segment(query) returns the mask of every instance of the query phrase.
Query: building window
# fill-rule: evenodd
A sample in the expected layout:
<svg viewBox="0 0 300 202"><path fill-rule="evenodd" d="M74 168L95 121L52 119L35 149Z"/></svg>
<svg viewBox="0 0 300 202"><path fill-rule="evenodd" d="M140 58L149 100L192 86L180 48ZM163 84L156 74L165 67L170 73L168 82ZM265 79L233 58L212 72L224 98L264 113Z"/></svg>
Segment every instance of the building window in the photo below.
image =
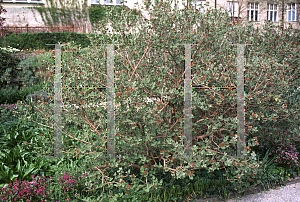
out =
<svg viewBox="0 0 300 202"><path fill-rule="evenodd" d="M227 11L229 12L229 16L232 18L230 19L234 18L234 21L237 21L242 18L241 17L239 14L239 7L238 2L227 2Z"/></svg>
<svg viewBox="0 0 300 202"><path fill-rule="evenodd" d="M120 5L124 3L124 0L91 0L91 4L95 4L108 5Z"/></svg>
<svg viewBox="0 0 300 202"><path fill-rule="evenodd" d="M206 1L200 0L193 0L192 3L196 6L194 7L202 13L205 13L206 7L205 2L206 4Z"/></svg>
<svg viewBox="0 0 300 202"><path fill-rule="evenodd" d="M122 4L124 0L105 0L104 3L105 4L114 4L112 5L117 4Z"/></svg>
<svg viewBox="0 0 300 202"><path fill-rule="evenodd" d="M99 0L91 0L91 4L99 4Z"/></svg>
<svg viewBox="0 0 300 202"><path fill-rule="evenodd" d="M278 21L277 16L278 16L277 13L278 12L277 9L277 4L268 4L267 19L269 21L276 22Z"/></svg>
<svg viewBox="0 0 300 202"><path fill-rule="evenodd" d="M259 21L258 14L258 3L248 3L248 20L251 21Z"/></svg>
<svg viewBox="0 0 300 202"><path fill-rule="evenodd" d="M297 16L297 12L296 8L297 10L297 5L294 3L290 4L287 4L287 8L288 22L296 21L297 19L296 20Z"/></svg>
<svg viewBox="0 0 300 202"><path fill-rule="evenodd" d="M42 0L4 0L2 1L0 0L0 2L7 3L43 3Z"/></svg>

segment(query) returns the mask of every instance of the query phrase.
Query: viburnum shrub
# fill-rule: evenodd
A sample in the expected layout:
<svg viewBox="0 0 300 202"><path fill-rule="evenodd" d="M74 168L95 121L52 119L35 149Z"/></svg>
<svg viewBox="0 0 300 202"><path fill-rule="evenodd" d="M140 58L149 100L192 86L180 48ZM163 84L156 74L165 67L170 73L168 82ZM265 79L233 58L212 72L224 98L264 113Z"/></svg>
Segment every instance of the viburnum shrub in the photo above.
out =
<svg viewBox="0 0 300 202"><path fill-rule="evenodd" d="M158 1L150 11L150 19L138 24L139 19L127 18L124 12L124 20L111 24L112 30L120 33L115 41L105 28L100 27L98 36L90 38L92 45L89 53L80 54L81 47L70 44L62 46L62 86L107 86L107 51L105 44L114 44L115 54L114 58L115 102L118 107L115 111L116 134L114 138L116 156L124 156L124 163L118 158L100 160L99 156L106 156L105 144L106 140L106 111L104 107L97 108L92 106L106 101L106 92L98 88L62 90L63 108L63 123L75 122L85 133L79 136L63 129L63 134L71 138L78 146L64 147L64 154L76 155L76 158L84 159L90 180L103 180L97 185L88 189L100 189L102 198L129 198L146 193L153 189L159 189L163 182L156 179L152 174L161 168L172 174L172 178L182 179L186 177L193 178L193 171L200 168L205 168L211 172L221 169L226 169L226 177L240 193L250 186L248 179L261 172L260 163L251 147L258 145L261 138L257 133L260 128L256 125L259 121L263 124L279 122L282 118L292 114L291 121L296 122L297 107L288 103L287 89L298 81L299 67L292 64L297 58L294 53L299 47L299 42L293 39L297 33L292 36L284 32L277 32L269 25L264 27L265 33L261 34L248 22L236 24L229 23L228 13L220 10L210 10L203 15L192 8L189 0L188 5L181 10L176 7L172 10L169 2ZM184 44L199 44L192 47L192 77L193 85L210 86L237 86L236 69L237 47L228 43L238 44L253 44L245 47L245 63L246 143L242 158L237 158L234 148L237 140L236 129L236 89L193 89L193 121L193 156L198 156L191 159L177 158L184 155L184 90L185 68L184 57L185 53ZM140 25L138 29L139 34L123 35L128 29L128 25ZM54 68L47 74L49 79L45 86L45 90L54 83ZM44 112L47 108L41 104L36 106L38 113L48 118ZM112 195L106 188L124 190L123 194ZM110 168L119 168L112 178L108 176ZM139 170L140 177L131 177L133 168ZM147 98L157 98L157 101L146 103ZM109 36L112 41L103 41L103 35ZM296 134L293 130L288 138ZM198 28L192 28L197 23ZM53 104L48 104L52 110ZM48 120L50 125L54 120ZM148 0L145 4L149 6ZM78 108L71 106L75 104ZM272 97L267 96L271 93Z"/></svg>

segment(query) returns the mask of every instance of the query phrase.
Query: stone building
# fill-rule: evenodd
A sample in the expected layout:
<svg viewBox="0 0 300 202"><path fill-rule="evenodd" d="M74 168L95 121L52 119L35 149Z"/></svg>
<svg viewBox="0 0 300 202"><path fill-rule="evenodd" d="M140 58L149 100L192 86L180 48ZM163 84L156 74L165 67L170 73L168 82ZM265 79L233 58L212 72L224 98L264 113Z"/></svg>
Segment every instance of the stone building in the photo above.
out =
<svg viewBox="0 0 300 202"><path fill-rule="evenodd" d="M276 25L281 25L280 20L284 20L284 29L291 25L293 29L300 29L299 16L299 12L300 0L239 0L235 1L219 0L193 0L193 5L202 12L206 12L209 6L212 9L219 8L230 11L230 15L234 21L241 20L247 20L253 22L255 27L262 27L266 20L272 21ZM0 0L1 5L7 10L7 13L1 15L6 19L6 26L24 26L28 25L29 27L40 26L44 26L45 23L43 22L42 17L39 13L28 8L33 7L48 7L51 3L51 2L60 2L56 0L53 1L49 0ZM140 10L145 18L149 19L150 17L145 9L141 9L144 2L149 0L125 0L87 0L87 6L93 6L99 4L109 6L125 6L134 9ZM84 33L91 32L92 28L88 18L81 22L79 32ZM176 6L181 9L184 8L183 2L186 4L186 0L178 0L178 4ZM80 0L78 7L82 6L83 1ZM174 0L171 6L175 6ZM204 4L204 8L199 6ZM58 3L58 8L61 5Z"/></svg>

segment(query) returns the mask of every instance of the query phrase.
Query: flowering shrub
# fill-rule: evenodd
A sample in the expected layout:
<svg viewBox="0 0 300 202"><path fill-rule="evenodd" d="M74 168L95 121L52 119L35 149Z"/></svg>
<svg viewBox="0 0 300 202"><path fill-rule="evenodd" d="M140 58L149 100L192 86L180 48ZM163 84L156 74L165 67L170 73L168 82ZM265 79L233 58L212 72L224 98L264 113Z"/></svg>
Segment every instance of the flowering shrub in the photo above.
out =
<svg viewBox="0 0 300 202"><path fill-rule="evenodd" d="M69 135L68 131L64 131L73 141L81 144L76 148L72 147L64 148L65 153L76 154L76 158L80 159L84 157L84 165L91 181L102 175L102 182L95 188L87 186L88 190L96 189L101 190L106 188L123 190L124 195L101 193L103 198L126 199L133 199L136 193L129 192L128 187L132 190L140 190L140 194L149 193L150 190L163 185L163 180L159 181L153 175L159 168L171 174L173 179L193 178L195 176L193 171L200 168L206 169L210 172L225 168L227 180L231 182L236 190L241 191L249 185L249 178L259 174L258 170L261 164L256 160L256 154L250 147L259 144L257 137L251 138L246 143L242 158L237 158L234 150L229 149L237 143L236 128L236 110L235 106L236 98L234 90L226 91L205 90L193 92L193 111L196 115L193 120L193 155L198 157L191 159L179 159L184 153L184 119L184 77L185 73L183 55L185 50L181 45L174 48L174 44L199 44L199 50L193 49L193 83L204 86L234 86L236 82L236 49L228 45L228 41L223 36L236 38L235 44L241 44L248 43L253 44L250 51L246 51L247 59L245 75L246 85L246 97L245 101L248 108L246 116L246 134L252 134L258 129L251 120L258 119L274 122L288 113L296 113L295 108L289 108L285 106L287 101L286 97L280 97L281 91L286 91L287 86L291 83L293 76L287 69L298 71L297 67L291 68L291 64L283 63L283 58L275 55L277 50L286 51L289 45L285 46L283 42L285 38L272 33L263 37L257 34L250 23L244 26L226 24L226 15L218 11L208 12L203 16L196 15L193 9L186 7L183 13L179 12L172 15L178 18L169 17L162 9L166 10L170 8L167 2L159 2L152 13L152 17L140 30L140 34L120 46L115 57L115 81L116 102L121 103L121 107L117 110L116 121L119 127L116 131L116 151L126 155L124 161L114 158L109 162L102 161L97 157L106 155L104 147L105 142L106 112L102 109L89 109L81 107L75 110L65 110L63 122L67 123L72 121L78 123L86 133L78 135L78 133ZM94 49L83 55L79 52L80 47L70 44L62 48L69 51L62 52L62 69L66 69L62 74L62 86L99 86L104 84L107 78L106 47L102 47L101 36L106 35L107 29L100 27L101 34L92 40ZM68 103L84 106L92 100L95 103L104 101L106 95L102 92L91 88L62 91L63 100ZM199 33L185 29L183 22L189 21L194 24L201 19ZM161 101L145 104L139 107L141 97L159 97ZM47 109L41 103L35 107L41 115L48 119L46 113ZM133 177L128 179L132 168L138 168L141 178ZM119 171L112 177L108 177L109 169L119 167ZM269 89L276 98L262 100L263 95L267 97ZM111 25L123 34L122 26L118 22ZM156 61L163 55L170 60L162 66L162 61ZM54 71L47 74L52 85L54 79ZM181 32L174 31L173 25L178 23L181 27ZM159 52L151 49L153 44L159 47ZM271 103L275 109L281 109L274 113L270 108ZM148 31L147 23L152 25L153 30ZM211 44L209 48L200 46L200 44ZM273 43L276 39L283 43ZM146 42L137 45L136 41ZM258 107L258 112L254 110L253 106ZM26 111L25 107L20 106L21 110ZM49 126L54 123L49 119ZM139 61L135 64L131 64L132 61ZM220 41L220 43L209 43L215 41ZM130 21L126 24L135 24ZM116 41L126 41L122 39Z"/></svg>

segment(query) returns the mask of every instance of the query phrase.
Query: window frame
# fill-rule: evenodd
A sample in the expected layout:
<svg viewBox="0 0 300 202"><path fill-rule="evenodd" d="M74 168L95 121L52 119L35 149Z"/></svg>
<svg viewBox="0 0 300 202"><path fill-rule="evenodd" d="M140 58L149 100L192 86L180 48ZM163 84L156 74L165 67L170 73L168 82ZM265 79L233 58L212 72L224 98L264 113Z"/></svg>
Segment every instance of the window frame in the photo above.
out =
<svg viewBox="0 0 300 202"><path fill-rule="evenodd" d="M299 21L297 19L297 3L288 3L287 6L287 11L286 9L287 13L287 22L295 22ZM291 18L293 17L292 14L293 10L295 13L295 20L291 19L289 19L289 14L291 14ZM292 8L292 5L295 5L295 9Z"/></svg>
<svg viewBox="0 0 300 202"><path fill-rule="evenodd" d="M110 3L111 0L94 0L90 0L91 5L100 5L98 4L102 5L113 6L124 5L124 1L126 0L112 0L112 1L112 3ZM98 3L94 3L97 1L98 1ZM117 1L119 1L118 5L117 2ZM108 3L107 1L108 1L110 2Z"/></svg>
<svg viewBox="0 0 300 202"><path fill-rule="evenodd" d="M240 2L236 1L227 1L227 11L228 11L231 18L234 17L236 20L236 18L240 18L242 17L237 15L239 14L238 12L238 8L239 10L238 3ZM231 12L232 10L230 8L230 3L232 6L231 5L232 9L237 9L233 11L233 15L232 17L232 12ZM236 3L236 7L235 5ZM241 16L241 13L240 14Z"/></svg>
<svg viewBox="0 0 300 202"><path fill-rule="evenodd" d="M268 21L274 22L278 22L278 6L279 5L275 4L268 3L267 18ZM276 19L274 19L274 14L276 14ZM271 18L270 13L272 13L272 20ZM271 9L271 4L273 7L273 9ZM275 8L274 6L276 6L276 10Z"/></svg>
<svg viewBox="0 0 300 202"><path fill-rule="evenodd" d="M249 2L248 5L248 11L247 9L248 17L248 21L254 22L258 22L260 21L259 16L259 3L255 2ZM251 14L251 11L253 11L254 16L253 14L253 16L249 14ZM251 7L251 5L253 5L253 10ZM257 17L257 20L254 19ZM257 9L256 7L257 4ZM253 17L253 21L252 19Z"/></svg>
<svg viewBox="0 0 300 202"><path fill-rule="evenodd" d="M44 0L3 0L2 3L11 3L26 4L44 4Z"/></svg>

